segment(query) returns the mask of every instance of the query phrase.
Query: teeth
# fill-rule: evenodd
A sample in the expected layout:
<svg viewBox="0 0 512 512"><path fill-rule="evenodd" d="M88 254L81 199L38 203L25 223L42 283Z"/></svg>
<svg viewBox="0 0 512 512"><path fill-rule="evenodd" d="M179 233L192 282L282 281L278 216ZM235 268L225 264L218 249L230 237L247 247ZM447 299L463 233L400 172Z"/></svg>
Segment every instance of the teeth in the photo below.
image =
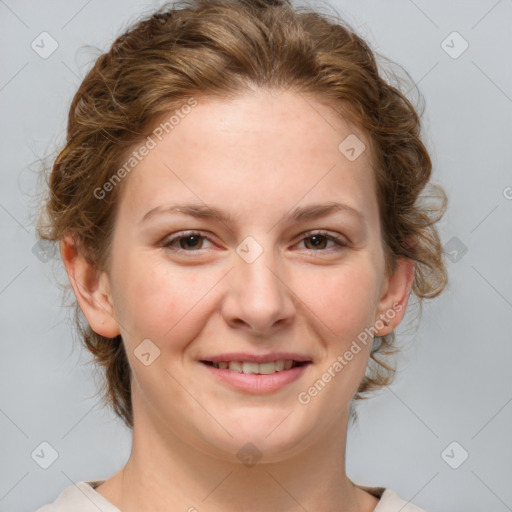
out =
<svg viewBox="0 0 512 512"><path fill-rule="evenodd" d="M242 374L243 366L241 362L229 362L228 369L229 367L229 370L235 371Z"/></svg>
<svg viewBox="0 0 512 512"><path fill-rule="evenodd" d="M264 363L256 364L257 370L259 370L258 373L263 374L273 374L275 371L275 362L266 362L268 363Z"/></svg>
<svg viewBox="0 0 512 512"><path fill-rule="evenodd" d="M259 364L255 362L242 362L236 361L212 363L214 367L221 369L228 369L239 373L250 374L262 374L269 375L273 373L293 368L293 360L277 360L279 361L268 362Z"/></svg>
<svg viewBox="0 0 512 512"><path fill-rule="evenodd" d="M258 363L250 362L243 362L242 365L242 372L246 374L250 374L259 373L259 365ZM230 364L230 370L231 368L231 362Z"/></svg>

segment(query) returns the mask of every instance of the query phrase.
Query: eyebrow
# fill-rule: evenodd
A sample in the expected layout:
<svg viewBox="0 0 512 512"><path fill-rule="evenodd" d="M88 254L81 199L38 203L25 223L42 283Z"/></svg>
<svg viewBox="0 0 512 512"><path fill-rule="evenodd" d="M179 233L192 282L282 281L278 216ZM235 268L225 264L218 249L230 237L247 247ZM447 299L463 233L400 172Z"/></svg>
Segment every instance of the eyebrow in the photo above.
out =
<svg viewBox="0 0 512 512"><path fill-rule="evenodd" d="M221 209L203 204L189 203L180 204L165 206L158 206L152 209L145 214L140 221L140 223L145 222L156 215L165 213L168 214L177 213L203 219L208 219L217 220L225 224L234 224L234 217L229 213ZM353 217L361 221L366 224L366 218L361 212L346 204L334 202L315 204L298 207L283 216L280 222L291 223L303 220L310 220L341 212Z"/></svg>

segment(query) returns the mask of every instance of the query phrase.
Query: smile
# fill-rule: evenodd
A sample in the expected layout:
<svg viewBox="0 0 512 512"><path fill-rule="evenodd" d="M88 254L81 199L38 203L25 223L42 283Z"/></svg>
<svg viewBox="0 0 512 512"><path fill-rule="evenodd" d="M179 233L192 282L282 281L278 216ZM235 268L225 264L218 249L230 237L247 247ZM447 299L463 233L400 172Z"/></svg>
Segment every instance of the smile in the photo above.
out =
<svg viewBox="0 0 512 512"><path fill-rule="evenodd" d="M291 360L277 360L263 363L259 363L251 361L222 361L218 362L206 361L200 361L205 364L220 369L228 370L239 373L250 374L257 374L270 375L274 373L292 369L298 366L301 366L307 363Z"/></svg>
<svg viewBox="0 0 512 512"><path fill-rule="evenodd" d="M202 368L218 383L229 388L248 394L260 395L275 392L285 388L303 375L312 364L312 361L299 361L278 359L278 360L259 363L252 361L221 361L215 362L203 360L199 361Z"/></svg>

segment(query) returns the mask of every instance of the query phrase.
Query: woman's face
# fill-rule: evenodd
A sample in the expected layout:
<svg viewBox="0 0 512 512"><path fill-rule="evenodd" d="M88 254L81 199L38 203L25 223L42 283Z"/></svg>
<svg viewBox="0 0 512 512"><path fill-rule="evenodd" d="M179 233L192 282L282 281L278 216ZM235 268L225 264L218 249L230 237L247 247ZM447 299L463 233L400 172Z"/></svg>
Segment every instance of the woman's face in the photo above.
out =
<svg viewBox="0 0 512 512"><path fill-rule="evenodd" d="M395 298L407 295L410 282L399 276L394 280L386 278L374 178L370 164L368 144L362 133L336 117L327 107L296 93L258 91L229 101L197 98L198 104L159 140L127 177L116 220L108 280L116 323L124 341L133 375L132 387L135 428L150 425L202 450L232 461L249 441L269 460L277 460L324 441L335 432L343 432L351 399L364 375L371 346L369 334L381 315L391 323L380 332L388 333L404 315L391 308ZM239 374L236 366L215 368L200 361L253 362L242 367L244 371L275 372L271 375ZM301 360L304 364L298 368L283 369L283 360ZM278 363L257 366L258 357Z"/></svg>

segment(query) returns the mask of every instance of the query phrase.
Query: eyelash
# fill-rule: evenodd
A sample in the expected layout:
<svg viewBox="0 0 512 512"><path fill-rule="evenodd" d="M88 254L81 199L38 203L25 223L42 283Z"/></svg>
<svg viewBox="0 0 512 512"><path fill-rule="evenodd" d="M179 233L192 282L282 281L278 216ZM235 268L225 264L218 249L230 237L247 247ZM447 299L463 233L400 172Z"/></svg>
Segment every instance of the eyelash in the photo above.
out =
<svg viewBox="0 0 512 512"><path fill-rule="evenodd" d="M163 242L161 246L172 251L184 253L198 253L203 249L187 250L180 248L172 247L172 244L179 241L179 240L193 236L197 236L211 241L208 237L203 235L199 232L193 231L181 233ZM349 247L349 244L343 239L324 231L319 231L307 232L300 241L315 236L321 236L334 243L339 247L331 248L339 250L343 248ZM309 250L312 252L327 252L331 249L320 249L318 250Z"/></svg>

